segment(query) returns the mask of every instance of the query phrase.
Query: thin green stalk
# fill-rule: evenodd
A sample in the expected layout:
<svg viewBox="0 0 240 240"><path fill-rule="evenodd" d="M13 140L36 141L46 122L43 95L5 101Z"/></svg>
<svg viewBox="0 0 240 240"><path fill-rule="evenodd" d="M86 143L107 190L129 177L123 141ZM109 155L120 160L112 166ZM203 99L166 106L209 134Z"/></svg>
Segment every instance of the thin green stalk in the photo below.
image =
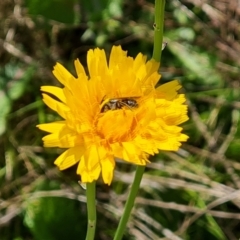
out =
<svg viewBox="0 0 240 240"><path fill-rule="evenodd" d="M94 180L94 182L86 184L86 189L87 203L88 221L87 233L86 240L94 240L95 235L96 223L96 205L95 201L96 189L96 183Z"/></svg>
<svg viewBox="0 0 240 240"><path fill-rule="evenodd" d="M131 190L126 203L123 215L122 216L116 232L115 235L114 240L121 240L124 234L128 220L130 216L132 208L133 208L135 199L137 195L141 181L145 168L145 166L137 166L135 177L132 185Z"/></svg>
<svg viewBox="0 0 240 240"><path fill-rule="evenodd" d="M166 0L155 0L155 14L154 33L154 41L153 54L152 58L158 62L162 61L161 60L162 47L163 39L164 18L165 1Z"/></svg>

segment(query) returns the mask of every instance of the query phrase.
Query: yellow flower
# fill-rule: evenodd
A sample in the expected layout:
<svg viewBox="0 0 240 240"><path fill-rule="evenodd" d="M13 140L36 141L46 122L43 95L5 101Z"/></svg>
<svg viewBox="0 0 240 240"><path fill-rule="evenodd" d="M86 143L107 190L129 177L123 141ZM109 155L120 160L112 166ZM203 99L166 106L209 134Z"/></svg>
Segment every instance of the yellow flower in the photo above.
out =
<svg viewBox="0 0 240 240"><path fill-rule="evenodd" d="M54 161L61 171L79 162L77 172L81 177L82 182L91 182L98 179L101 173L103 180L107 185L111 183L115 166L115 158L119 158L128 162L140 165L145 165L149 162L148 157L157 153L161 150L177 151L183 141L187 140L187 136L181 133L182 129L178 125L188 120L184 94L176 93L181 87L176 80L155 88L160 76L158 72L159 63L152 60L146 62L146 57L139 53L135 59L128 56L126 52L122 50L120 46L113 46L108 64L104 50L97 49L89 50L87 56L89 78L79 60L74 61L77 77L72 76L61 64L57 63L52 72L64 87L42 86L44 103L61 116L64 120L55 122L37 125L38 128L49 133L43 139L45 147L58 147L67 149Z"/></svg>

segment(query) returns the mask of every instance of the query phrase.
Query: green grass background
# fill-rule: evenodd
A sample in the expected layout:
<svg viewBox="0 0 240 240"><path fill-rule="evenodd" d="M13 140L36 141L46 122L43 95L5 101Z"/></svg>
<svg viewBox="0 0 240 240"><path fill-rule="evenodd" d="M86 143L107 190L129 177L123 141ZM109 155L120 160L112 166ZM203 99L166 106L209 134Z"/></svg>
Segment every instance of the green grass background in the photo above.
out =
<svg viewBox="0 0 240 240"><path fill-rule="evenodd" d="M85 190L79 185L75 167L63 172L58 171L52 162L62 152L58 149L43 149L41 139L44 134L34 127L39 123L50 122L60 118L43 104L39 90L41 85L58 85L51 72L56 62L60 62L74 74L73 62L77 57L86 66L86 54L89 49L97 47L104 48L108 53L112 45L120 45L133 57L141 52L151 58L153 45L154 1L138 0L134 1L120 0L78 0L25 0L20 1L2 0L0 4L0 240L48 240L85 239L87 220ZM239 120L240 98L240 1L208 0L204 1L190 0L171 0L166 2L164 41L168 43L162 54L161 72L162 76L161 84L177 78L183 86L182 92L186 94L190 120L183 125L184 132L191 137L178 152L163 152L151 158L152 164L148 165L124 239L129 240L167 239L202 240L238 240L240 236L240 128ZM97 187L97 204L98 218L96 240L112 240L134 175L135 166L118 161L113 183L109 188L99 181Z"/></svg>

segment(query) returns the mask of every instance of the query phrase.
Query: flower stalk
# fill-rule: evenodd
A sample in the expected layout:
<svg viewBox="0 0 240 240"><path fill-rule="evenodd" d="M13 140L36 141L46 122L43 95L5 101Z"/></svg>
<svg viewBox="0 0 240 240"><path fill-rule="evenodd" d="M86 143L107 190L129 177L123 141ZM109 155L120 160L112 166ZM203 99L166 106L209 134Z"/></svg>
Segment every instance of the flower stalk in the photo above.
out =
<svg viewBox="0 0 240 240"><path fill-rule="evenodd" d="M86 186L87 205L88 220L87 233L86 240L94 240L96 225L96 205L95 201L96 183L94 180L92 183L87 183Z"/></svg>
<svg viewBox="0 0 240 240"><path fill-rule="evenodd" d="M145 168L145 166L137 166L137 168L134 180L125 206L124 212L121 219L116 232L115 235L114 240L121 240L123 236L127 223L131 213L132 207L133 209L135 199L137 195L141 181Z"/></svg>
<svg viewBox="0 0 240 240"><path fill-rule="evenodd" d="M154 33L154 41L153 54L152 58L158 62L162 61L161 60L162 47L163 39L164 20L164 14L165 4L165 0L156 0L155 3L155 14Z"/></svg>

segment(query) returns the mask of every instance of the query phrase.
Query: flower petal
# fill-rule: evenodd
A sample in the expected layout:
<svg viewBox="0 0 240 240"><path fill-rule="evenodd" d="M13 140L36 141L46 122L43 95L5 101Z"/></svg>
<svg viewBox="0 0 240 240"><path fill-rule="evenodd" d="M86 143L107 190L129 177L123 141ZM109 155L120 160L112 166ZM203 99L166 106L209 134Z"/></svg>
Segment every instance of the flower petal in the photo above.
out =
<svg viewBox="0 0 240 240"><path fill-rule="evenodd" d="M89 149L87 149L85 153L81 158L80 162L77 169L77 174L81 175L81 180L83 183L90 182L91 182L98 179L101 171L101 167L100 162L98 151L96 145L92 145L94 146L90 146Z"/></svg>
<svg viewBox="0 0 240 240"><path fill-rule="evenodd" d="M37 125L38 128L42 130L50 133L59 132L61 129L62 131L62 128L66 126L66 125L65 121L56 121L56 122L41 124Z"/></svg>
<svg viewBox="0 0 240 240"><path fill-rule="evenodd" d="M172 100L176 98L178 94L177 91L182 87L177 80L173 80L173 81L163 84L156 88L156 94L157 98L162 98L168 100Z"/></svg>
<svg viewBox="0 0 240 240"><path fill-rule="evenodd" d="M92 78L92 77L105 75L107 71L107 63L106 56L104 51L99 49L99 48L94 49L96 50L89 50L88 54L87 55L87 61L89 72L90 77Z"/></svg>
<svg viewBox="0 0 240 240"><path fill-rule="evenodd" d="M79 59L76 59L74 62L75 68L77 73L78 79L82 79L84 77L87 81L87 76L83 66L80 62Z"/></svg>
<svg viewBox="0 0 240 240"><path fill-rule="evenodd" d="M55 96L64 103L66 103L66 98L64 94L63 89L58 87L52 86L42 86L41 89L41 91L49 93Z"/></svg>
<svg viewBox="0 0 240 240"><path fill-rule="evenodd" d="M54 67L53 73L56 78L57 78L59 82L63 84L64 86L69 87L71 86L71 80L72 82L75 78L59 63L57 63Z"/></svg>
<svg viewBox="0 0 240 240"><path fill-rule="evenodd" d="M112 181L113 177L113 174L115 166L115 161L113 157L114 156L108 156L107 158L101 161L102 176L104 183L110 185Z"/></svg>
<svg viewBox="0 0 240 240"><path fill-rule="evenodd" d="M63 153L55 160L54 164L58 166L60 170L63 170L68 168L72 166L78 162L84 153L85 149L86 148L79 146L75 146L77 147L71 148L67 150Z"/></svg>
<svg viewBox="0 0 240 240"><path fill-rule="evenodd" d="M69 110L69 107L65 105L65 104L58 101L57 101L46 94L43 93L42 95L43 97L43 102L50 108L58 113L61 117L65 119L66 118L66 114Z"/></svg>
<svg viewBox="0 0 240 240"><path fill-rule="evenodd" d="M109 69L111 70L115 68L115 67L119 65L120 62L122 62L122 60L127 58L127 52L122 50L121 46L113 46L110 54L109 63Z"/></svg>

